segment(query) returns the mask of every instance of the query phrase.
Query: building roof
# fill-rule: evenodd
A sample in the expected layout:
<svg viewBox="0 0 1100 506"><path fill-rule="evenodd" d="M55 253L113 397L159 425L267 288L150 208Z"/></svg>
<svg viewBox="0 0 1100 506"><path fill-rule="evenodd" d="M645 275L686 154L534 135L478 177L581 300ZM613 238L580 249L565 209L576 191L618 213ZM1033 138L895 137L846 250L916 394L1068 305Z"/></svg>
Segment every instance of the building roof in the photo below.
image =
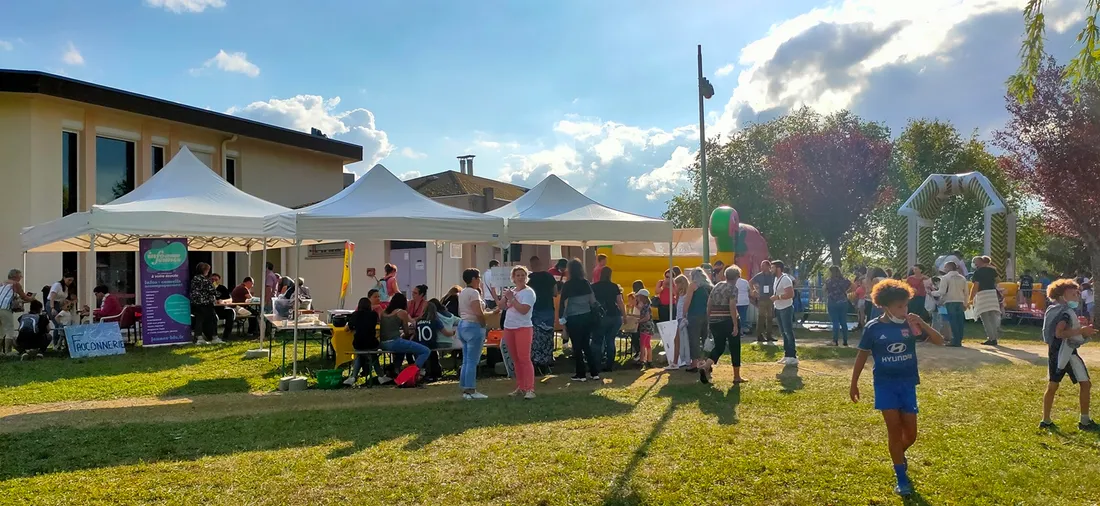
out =
<svg viewBox="0 0 1100 506"><path fill-rule="evenodd" d="M405 182L411 187L427 197L442 197L466 195L482 195L485 188L493 188L495 198L506 201L514 201L526 193L528 189L520 186L474 175L449 170L434 174L411 179Z"/></svg>
<svg viewBox="0 0 1100 506"><path fill-rule="evenodd" d="M0 69L0 92L24 93L45 95L177 122L338 156L348 161L362 161L363 151L361 146L195 107L43 72Z"/></svg>

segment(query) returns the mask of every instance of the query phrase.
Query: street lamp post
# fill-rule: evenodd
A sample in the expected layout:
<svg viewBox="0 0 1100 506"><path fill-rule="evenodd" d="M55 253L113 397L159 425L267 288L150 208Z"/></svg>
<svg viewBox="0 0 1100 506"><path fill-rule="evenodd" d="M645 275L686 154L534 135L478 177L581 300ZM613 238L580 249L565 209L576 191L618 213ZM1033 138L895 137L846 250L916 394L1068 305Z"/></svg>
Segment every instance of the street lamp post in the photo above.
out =
<svg viewBox="0 0 1100 506"><path fill-rule="evenodd" d="M708 190L708 178L706 168L705 139L705 123L704 100L711 98L714 94L714 89L709 80L703 76L702 55L701 44L697 46L698 76L699 129L700 139L700 150L699 154L701 183L701 207L703 238L703 263L710 263L709 248L709 213Z"/></svg>

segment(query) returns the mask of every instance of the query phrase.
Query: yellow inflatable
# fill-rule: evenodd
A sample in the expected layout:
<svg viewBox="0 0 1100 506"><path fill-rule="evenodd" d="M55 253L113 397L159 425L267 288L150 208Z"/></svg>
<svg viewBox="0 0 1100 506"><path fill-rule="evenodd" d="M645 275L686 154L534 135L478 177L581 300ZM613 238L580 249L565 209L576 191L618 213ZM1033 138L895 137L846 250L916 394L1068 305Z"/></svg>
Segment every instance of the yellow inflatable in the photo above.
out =
<svg viewBox="0 0 1100 506"><path fill-rule="evenodd" d="M664 271L669 269L668 243L634 244L598 247L597 252L608 256L608 266L612 269L614 282L623 287L625 293L631 293L633 280L641 280L652 296L657 296L656 289L657 282L662 279ZM702 229L678 229L674 231L673 254L673 265L686 269L700 266L703 262L701 251L702 241ZM721 260L726 266L732 265L735 259L733 253L718 253L712 237L711 242L711 264Z"/></svg>

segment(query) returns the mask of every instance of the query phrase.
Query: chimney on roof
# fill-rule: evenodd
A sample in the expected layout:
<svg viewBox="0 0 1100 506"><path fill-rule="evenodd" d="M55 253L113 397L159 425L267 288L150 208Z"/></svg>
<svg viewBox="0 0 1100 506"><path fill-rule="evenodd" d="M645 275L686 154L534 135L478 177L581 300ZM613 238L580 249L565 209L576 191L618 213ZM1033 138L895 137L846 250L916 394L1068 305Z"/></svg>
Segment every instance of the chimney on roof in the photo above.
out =
<svg viewBox="0 0 1100 506"><path fill-rule="evenodd" d="M473 175L473 159L476 155L463 155L458 157L460 164L460 173L465 174Z"/></svg>

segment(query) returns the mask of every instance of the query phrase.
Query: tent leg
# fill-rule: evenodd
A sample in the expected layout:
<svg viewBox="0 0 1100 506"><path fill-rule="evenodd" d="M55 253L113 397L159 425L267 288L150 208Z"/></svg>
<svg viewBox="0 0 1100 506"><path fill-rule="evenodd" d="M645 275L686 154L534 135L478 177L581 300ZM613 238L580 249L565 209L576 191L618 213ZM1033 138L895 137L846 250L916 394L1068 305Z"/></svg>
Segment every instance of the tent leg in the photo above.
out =
<svg viewBox="0 0 1100 506"><path fill-rule="evenodd" d="M587 247L588 249L587 241L582 241L582 256L581 254L582 265L585 269L587 273Z"/></svg>
<svg viewBox="0 0 1100 506"><path fill-rule="evenodd" d="M674 257L673 250L674 242L670 239L669 248L669 277L667 283L670 285L665 287L670 291L670 302L669 313L671 321L676 319L675 310L675 305L672 301L671 293L674 294L671 284L674 275L673 271ZM658 292L657 296L660 296ZM668 351L666 350L666 356Z"/></svg>
<svg viewBox="0 0 1100 506"><path fill-rule="evenodd" d="M89 303L94 300L94 294L93 292L97 275L98 263L96 259L96 234L90 234L90 239L89 254L90 260L85 262L91 264L92 268L88 278L88 282L84 288L85 292L85 303Z"/></svg>
<svg viewBox="0 0 1100 506"><path fill-rule="evenodd" d="M259 322L259 329L260 333L259 340L261 350L263 347L263 342L265 335L266 313L265 308L267 303L266 282L266 270L268 246L267 238L265 236L263 244L261 268L261 294Z"/></svg>
<svg viewBox="0 0 1100 506"><path fill-rule="evenodd" d="M22 272L24 277L23 280L23 286L33 286L27 279L27 251L24 251L22 257Z"/></svg>
<svg viewBox="0 0 1100 506"><path fill-rule="evenodd" d="M296 242L294 249L295 253L294 283L296 287L292 303L294 322L293 345L294 343L292 375L297 378L298 374L297 363L298 357L297 352L298 334L300 315L301 286L300 279L300 262L301 258L300 251L301 240Z"/></svg>

